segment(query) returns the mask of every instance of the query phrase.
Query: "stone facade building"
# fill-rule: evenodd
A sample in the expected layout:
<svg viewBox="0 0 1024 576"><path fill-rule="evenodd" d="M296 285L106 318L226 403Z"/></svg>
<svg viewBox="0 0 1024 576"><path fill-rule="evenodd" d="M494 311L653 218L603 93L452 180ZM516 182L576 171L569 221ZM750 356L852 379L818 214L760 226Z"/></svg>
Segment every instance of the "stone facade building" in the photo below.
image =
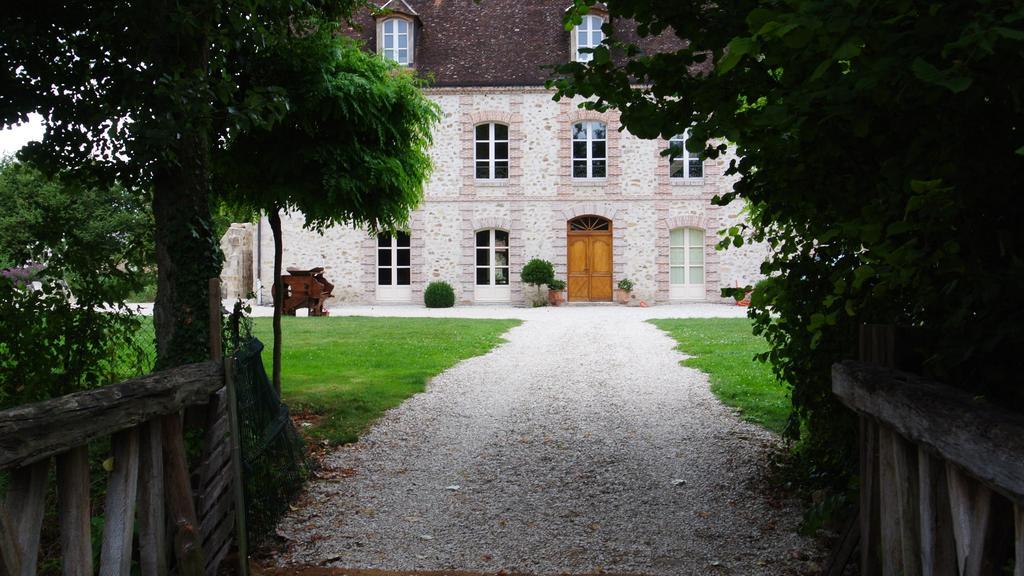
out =
<svg viewBox="0 0 1024 576"><path fill-rule="evenodd" d="M620 129L618 112L599 113L578 109L578 101L556 101L543 85L553 65L572 59L586 60L590 53L578 51L599 43L607 15L596 10L576 29L567 32L561 22L570 1L473 0L390 0L381 14L365 16L360 29L368 48L430 77L429 97L439 104L444 116L433 132L433 174L426 186L424 202L411 216L409 233L375 237L362 230L336 226L322 235L302 229L301 214L283 218L284 268L325 267L325 275L334 285L335 303L422 302L422 291L430 281L448 281L455 289L458 303L524 303L532 289L519 282L519 272L531 257L552 261L558 278L569 281L568 301L611 301L613 286L626 277L635 283L633 299L651 304L687 300L719 300L720 288L754 282L764 250L758 246L716 251L717 232L741 218L740 206L716 207L709 200L732 186L723 173L729 160L701 161L686 154L672 161L660 154L670 143L663 140L641 140ZM274 248L266 220L254 226L254 274L264 302L269 302ZM615 34L631 35L628 22L611 22ZM671 39L647 41L645 47L654 50Z"/></svg>

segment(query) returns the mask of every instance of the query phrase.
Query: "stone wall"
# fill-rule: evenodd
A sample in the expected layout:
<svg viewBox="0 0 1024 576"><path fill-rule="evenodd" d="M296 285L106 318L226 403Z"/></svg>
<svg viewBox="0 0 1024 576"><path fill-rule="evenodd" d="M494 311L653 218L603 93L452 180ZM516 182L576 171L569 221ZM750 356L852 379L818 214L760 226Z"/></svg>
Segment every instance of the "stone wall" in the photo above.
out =
<svg viewBox="0 0 1024 576"><path fill-rule="evenodd" d="M434 132L434 171L425 188L425 201L411 217L413 301L419 303L424 285L439 279L452 283L460 304L474 301L474 233L482 228L498 228L510 231L511 285L512 303L522 303L526 298L517 277L523 264L534 256L552 261L560 278L566 278L566 221L576 215L593 214L613 220L613 282L626 276L635 282L635 299L664 304L669 298L668 250L670 229L681 226L705 228L706 300L718 301L721 287L754 283L765 248L756 246L717 251L718 232L743 218L738 206L721 208L711 205L711 198L728 190L733 182L723 174L730 158L705 161L703 178L684 180L669 178L668 160L659 154L668 144L661 140L641 140L618 128L618 114L578 110L571 101L552 102L551 92L538 88L462 88L432 90L429 95L441 106L444 116ZM336 285L334 302L370 303L375 301L376 241L363 231L338 226L321 235L303 229L301 214L283 217L285 267L324 267L326 277ZM571 124L581 120L601 120L608 124L608 177L581 181L571 177ZM486 121L509 124L510 146L510 178L497 181L476 181L473 171L473 126ZM261 242L256 274L264 286L264 296L268 302L273 246L267 222L261 222L258 232Z"/></svg>

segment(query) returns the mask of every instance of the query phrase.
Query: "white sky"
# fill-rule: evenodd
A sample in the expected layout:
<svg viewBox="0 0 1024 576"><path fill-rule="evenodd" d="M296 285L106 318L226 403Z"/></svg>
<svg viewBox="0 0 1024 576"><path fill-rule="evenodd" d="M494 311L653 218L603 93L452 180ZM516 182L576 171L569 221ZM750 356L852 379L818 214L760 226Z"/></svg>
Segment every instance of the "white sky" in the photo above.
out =
<svg viewBox="0 0 1024 576"><path fill-rule="evenodd" d="M0 130L0 158L13 155L30 141L41 140L44 134L44 127L42 121L42 117L38 114L33 113L29 115L29 122L4 130Z"/></svg>

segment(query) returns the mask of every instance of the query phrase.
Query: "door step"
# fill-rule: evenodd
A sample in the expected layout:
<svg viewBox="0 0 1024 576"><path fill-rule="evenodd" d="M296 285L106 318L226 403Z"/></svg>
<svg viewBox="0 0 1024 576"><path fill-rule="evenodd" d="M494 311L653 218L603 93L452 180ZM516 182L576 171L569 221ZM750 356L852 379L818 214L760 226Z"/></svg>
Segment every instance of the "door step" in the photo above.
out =
<svg viewBox="0 0 1024 576"><path fill-rule="evenodd" d="M616 302L606 301L585 301L583 302L566 302L563 306L576 307L597 307L616 306L620 306Z"/></svg>

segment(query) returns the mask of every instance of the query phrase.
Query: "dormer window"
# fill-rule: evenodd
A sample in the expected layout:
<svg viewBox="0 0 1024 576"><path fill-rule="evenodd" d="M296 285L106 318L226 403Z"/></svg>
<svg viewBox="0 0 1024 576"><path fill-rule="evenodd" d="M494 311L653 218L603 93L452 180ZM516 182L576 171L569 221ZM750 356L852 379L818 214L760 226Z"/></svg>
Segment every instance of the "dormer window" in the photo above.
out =
<svg viewBox="0 0 1024 576"><path fill-rule="evenodd" d="M412 43L413 27L408 20L401 18L390 18L383 20L381 26L381 55L403 66L408 66L412 61Z"/></svg>
<svg viewBox="0 0 1024 576"><path fill-rule="evenodd" d="M602 27L605 21L602 17L598 15L591 14L583 16L581 23L573 29L573 60L579 62L590 62L593 57L593 53L588 51L582 51L585 49L589 50L599 46L604 38Z"/></svg>

